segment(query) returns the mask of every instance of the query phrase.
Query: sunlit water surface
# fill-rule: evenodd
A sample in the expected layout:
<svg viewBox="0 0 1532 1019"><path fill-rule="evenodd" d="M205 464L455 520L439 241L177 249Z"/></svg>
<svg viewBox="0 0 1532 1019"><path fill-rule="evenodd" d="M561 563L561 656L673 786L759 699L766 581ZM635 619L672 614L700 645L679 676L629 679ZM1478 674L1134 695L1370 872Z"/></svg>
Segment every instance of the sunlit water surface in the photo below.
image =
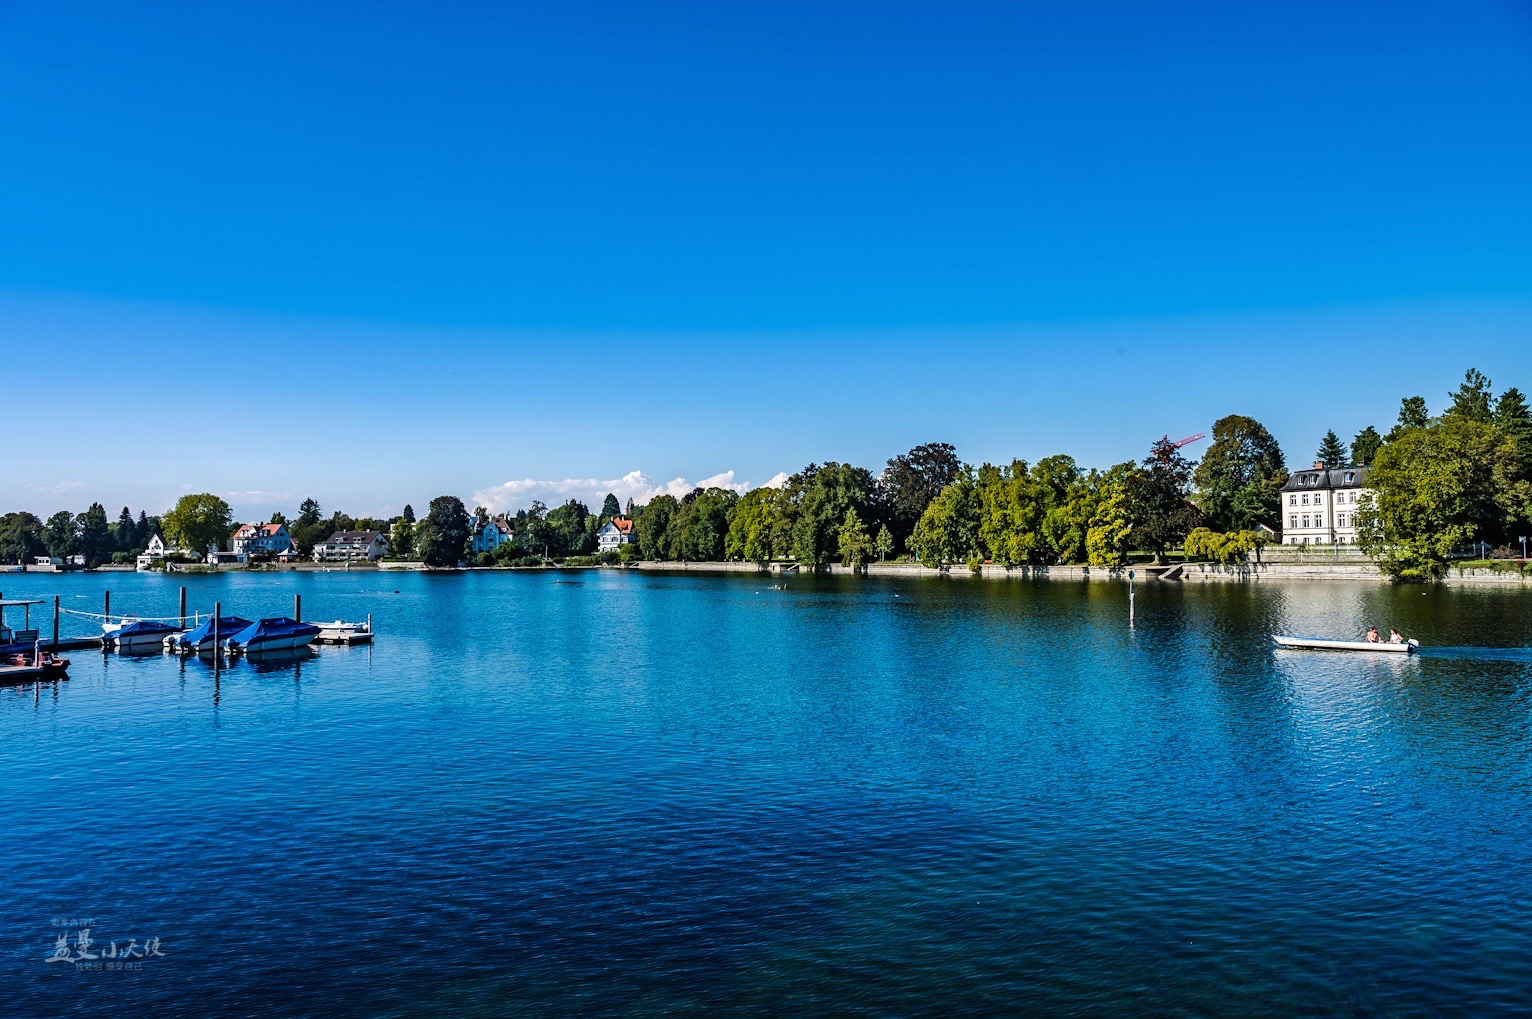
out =
<svg viewBox="0 0 1532 1019"><path fill-rule="evenodd" d="M70 682L0 692L0 1015L227 1015L452 1016L635 1014L1335 1013L1481 1012L1532 1007L1532 767L1529 763L1532 613L1520 592L1343 585L1141 586L1132 631L1121 586L1056 582L891 581L705 576L588 572L445 575L350 573L186 577L191 606L251 616L284 614L301 591L306 618L375 618L374 648L325 648L304 662L236 663L216 677L207 663L74 652ZM120 575L0 576L6 597L61 594L63 606L96 611L107 585L116 611L174 612L178 578ZM1397 625L1429 647L1410 659L1274 651L1269 634L1356 635L1368 624ZM94 920L92 950L162 939L138 969L89 971L46 961L74 919Z"/></svg>

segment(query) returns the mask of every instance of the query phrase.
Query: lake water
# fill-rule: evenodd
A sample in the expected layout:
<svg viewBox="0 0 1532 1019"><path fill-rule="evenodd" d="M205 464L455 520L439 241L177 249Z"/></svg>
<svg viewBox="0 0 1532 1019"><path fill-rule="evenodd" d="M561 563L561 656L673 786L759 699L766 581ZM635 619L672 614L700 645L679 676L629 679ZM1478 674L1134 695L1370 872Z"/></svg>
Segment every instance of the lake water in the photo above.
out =
<svg viewBox="0 0 1532 1019"><path fill-rule="evenodd" d="M208 663L73 652L70 682L0 692L0 1016L216 1015L457 1016L630 1014L1467 1013L1532 1008L1532 602L1518 592L1308 584L1140 586L1134 631L1120 585L949 580L789 579L589 571L473 574L0 575L6 597L61 594L65 607L98 611L106 585L115 611L170 614L183 581L192 606L249 616L285 614L300 591L307 619L374 617L375 647L325 648L303 662L236 663L216 677ZM1357 635L1369 623L1398 625L1429 648L1411 659L1275 651L1270 633ZM44 960L91 920L89 952L161 940L137 970L84 970Z"/></svg>

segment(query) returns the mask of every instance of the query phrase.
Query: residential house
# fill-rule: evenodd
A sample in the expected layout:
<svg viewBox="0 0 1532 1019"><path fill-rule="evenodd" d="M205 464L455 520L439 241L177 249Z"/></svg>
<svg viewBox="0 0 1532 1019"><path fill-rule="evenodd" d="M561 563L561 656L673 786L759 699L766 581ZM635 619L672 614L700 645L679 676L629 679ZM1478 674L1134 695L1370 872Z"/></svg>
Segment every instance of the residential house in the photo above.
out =
<svg viewBox="0 0 1532 1019"><path fill-rule="evenodd" d="M616 551L622 545L636 544L637 537L633 519L625 516L617 516L604 524L598 532L598 547L600 552Z"/></svg>
<svg viewBox="0 0 1532 1019"><path fill-rule="evenodd" d="M260 524L252 523L242 525L235 531L232 541L232 551L250 556L261 554L277 555L289 550L293 546L285 523L268 523Z"/></svg>
<svg viewBox="0 0 1532 1019"><path fill-rule="evenodd" d="M147 543L146 550L137 556L137 570L146 571L153 569L156 563L163 561L169 550L160 535L156 532Z"/></svg>
<svg viewBox="0 0 1532 1019"><path fill-rule="evenodd" d="M511 543L514 539L513 525L505 516L498 516L481 523L476 521L471 536L471 548L473 553L492 552L501 545Z"/></svg>
<svg viewBox="0 0 1532 1019"><path fill-rule="evenodd" d="M374 561L388 552L388 539L382 532L375 530L360 531L336 531L324 541L315 545L313 555L314 561Z"/></svg>
<svg viewBox="0 0 1532 1019"><path fill-rule="evenodd" d="M1371 501L1373 493L1365 484L1368 468L1350 467L1327 469L1317 462L1312 469L1293 472L1281 491L1282 503L1283 543L1290 545L1316 544L1325 545L1354 545L1356 541L1356 516L1358 511Z"/></svg>

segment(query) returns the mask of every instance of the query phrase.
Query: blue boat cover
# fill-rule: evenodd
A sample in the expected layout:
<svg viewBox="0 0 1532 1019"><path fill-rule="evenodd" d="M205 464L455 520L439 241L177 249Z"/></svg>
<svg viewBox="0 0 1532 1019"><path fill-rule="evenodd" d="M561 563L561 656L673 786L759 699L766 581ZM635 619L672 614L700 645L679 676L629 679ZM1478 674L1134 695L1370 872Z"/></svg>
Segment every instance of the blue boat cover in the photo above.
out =
<svg viewBox="0 0 1532 1019"><path fill-rule="evenodd" d="M135 620L135 621L127 623L118 630L109 635L110 639L115 639L126 636L149 634L164 634L174 632L177 628L163 622L144 620Z"/></svg>
<svg viewBox="0 0 1532 1019"><path fill-rule="evenodd" d="M287 617L278 617L261 620L238 632L231 634L228 642L242 648L258 647L263 643L283 638L301 636L316 636L320 631L319 627L309 624L299 622Z"/></svg>
<svg viewBox="0 0 1532 1019"><path fill-rule="evenodd" d="M175 644L181 647L196 647L207 641L211 641L214 620L210 617L198 626L176 637ZM252 625L251 621L235 616L224 616L219 622L219 639L223 640L235 633L248 628Z"/></svg>

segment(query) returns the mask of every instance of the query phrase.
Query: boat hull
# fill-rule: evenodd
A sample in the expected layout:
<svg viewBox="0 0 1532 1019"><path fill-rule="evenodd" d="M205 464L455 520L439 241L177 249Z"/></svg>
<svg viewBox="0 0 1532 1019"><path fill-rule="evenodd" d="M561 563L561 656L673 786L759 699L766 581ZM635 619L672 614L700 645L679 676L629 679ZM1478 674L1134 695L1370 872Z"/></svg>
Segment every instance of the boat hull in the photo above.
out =
<svg viewBox="0 0 1532 1019"><path fill-rule="evenodd" d="M303 634L301 635L288 635L259 640L245 645L230 643L231 650L238 650L248 654L258 654L269 651L288 650L309 646L318 634Z"/></svg>
<svg viewBox="0 0 1532 1019"><path fill-rule="evenodd" d="M1290 649L1395 654L1410 654L1418 645L1409 642L1401 643L1332 640L1281 636L1274 636L1274 641L1280 646Z"/></svg>

